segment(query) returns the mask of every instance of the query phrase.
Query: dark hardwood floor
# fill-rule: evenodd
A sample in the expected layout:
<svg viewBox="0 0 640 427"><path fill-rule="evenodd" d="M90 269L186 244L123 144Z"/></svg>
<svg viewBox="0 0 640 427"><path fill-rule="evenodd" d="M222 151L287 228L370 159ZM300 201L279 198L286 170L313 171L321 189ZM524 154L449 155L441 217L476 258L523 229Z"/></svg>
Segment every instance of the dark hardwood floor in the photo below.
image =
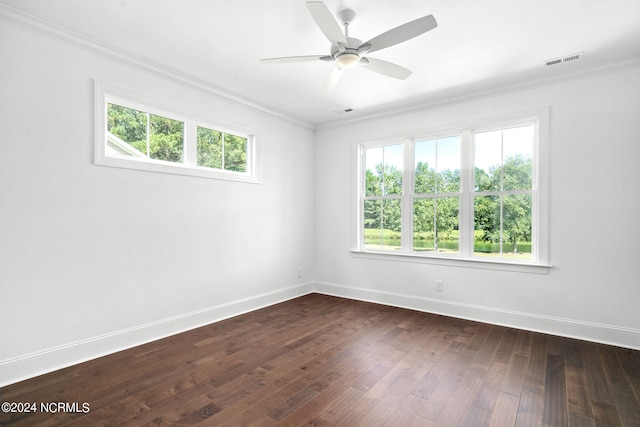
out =
<svg viewBox="0 0 640 427"><path fill-rule="evenodd" d="M640 426L640 351L621 348L322 295L312 294L0 389L0 402L36 402L37 413L1 413L0 425L31 426L43 425L86 426L250 425L391 426ZM68 407L53 408L55 413L42 412L40 403L67 402Z"/></svg>

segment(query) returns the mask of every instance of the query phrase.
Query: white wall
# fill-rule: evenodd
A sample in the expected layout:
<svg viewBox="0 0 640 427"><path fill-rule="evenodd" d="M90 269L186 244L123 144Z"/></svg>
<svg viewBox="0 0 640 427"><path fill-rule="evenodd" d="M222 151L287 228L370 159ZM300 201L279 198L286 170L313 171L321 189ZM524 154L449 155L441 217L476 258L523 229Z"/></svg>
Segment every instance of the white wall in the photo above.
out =
<svg viewBox="0 0 640 427"><path fill-rule="evenodd" d="M0 176L0 386L18 380L305 293L312 290L567 335L639 348L640 265L637 261L639 157L640 113L640 72L637 68L510 93L449 104L316 131L176 82L0 21ZM518 109L551 106L550 182L551 273L541 275L356 258L351 254L353 140ZM212 123L218 119L257 129L262 156L262 181L259 185L103 167L93 165L94 80L145 93L210 115ZM437 294L433 289L433 280L443 279L446 291ZM296 278L298 267L305 277Z"/></svg>
<svg viewBox="0 0 640 427"><path fill-rule="evenodd" d="M491 96L486 96L340 126L330 126L316 131L315 159L316 179L316 287L318 291L535 330L640 348L640 268L639 255L640 161L640 67ZM549 208L551 269L549 274L510 272L406 262L372 260L350 254L353 231L352 173L355 163L352 155L354 142L389 134L405 135L406 131L490 115L510 114L515 110L540 108L550 106L550 187ZM444 280L444 293L433 290L435 279Z"/></svg>
<svg viewBox="0 0 640 427"><path fill-rule="evenodd" d="M312 291L313 258L313 133L311 129L146 72L0 21L0 173L0 385L56 368ZM210 122L235 123L257 130L261 156L262 184L252 184L97 166L93 165L94 117L94 79L168 101L208 115ZM296 277L299 268L303 269L303 278Z"/></svg>

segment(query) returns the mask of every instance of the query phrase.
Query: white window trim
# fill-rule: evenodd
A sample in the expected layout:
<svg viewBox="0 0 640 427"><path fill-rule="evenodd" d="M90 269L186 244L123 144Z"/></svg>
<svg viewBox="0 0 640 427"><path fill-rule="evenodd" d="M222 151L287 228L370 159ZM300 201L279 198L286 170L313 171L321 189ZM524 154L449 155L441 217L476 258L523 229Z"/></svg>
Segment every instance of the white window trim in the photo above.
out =
<svg viewBox="0 0 640 427"><path fill-rule="evenodd" d="M186 108L181 108L185 113L176 112L175 103L170 107L168 102L99 82L95 82L95 124L94 161L96 165L163 173L251 183L260 183L260 167L258 147L256 143L256 132L248 127L234 124L225 124L223 120L212 119L206 119L207 114L196 112L186 113ZM176 163L158 160L148 159L141 160L134 158L107 156L106 151L107 123L106 109L107 103L112 103L173 119L185 122L185 140L184 163ZM247 172L240 172L197 166L195 155L196 134L198 126L204 127L247 138Z"/></svg>
<svg viewBox="0 0 640 427"><path fill-rule="evenodd" d="M431 264L461 267L543 274L548 274L551 268L549 252L549 221L548 217L549 175L549 131L550 107L546 107L514 112L497 117L487 117L454 124L442 125L435 128L426 128L399 132L409 136L401 138L393 137L359 139L354 141L352 147L352 164L356 165L352 172L352 245L351 252L354 257L381 260ZM475 132L521 124L537 120L537 144L534 148L535 181L533 185L534 191L532 227L532 244L536 253L532 255L533 261L498 259L471 257L472 250L461 244L460 253L456 255L437 253L417 253L405 249L390 251L364 249L363 215L361 201L364 185L362 172L364 148L397 144L412 148L412 141L418 140L426 136L430 139L455 134L461 134L461 143L464 138L471 138L471 131ZM461 217L472 223L471 207L471 180L463 178L461 197ZM467 161L463 163L462 167L473 165L473 144L468 140L461 144L461 156L465 156ZM405 162L405 176L414 174L406 171L413 171L413 154L404 157ZM403 206L403 224L412 223L412 210ZM473 229L473 224L467 224L464 232ZM407 190L409 183L403 181L403 188ZM403 225L402 238L405 239L406 229ZM470 177L470 171L462 176ZM413 183L413 177L408 180Z"/></svg>

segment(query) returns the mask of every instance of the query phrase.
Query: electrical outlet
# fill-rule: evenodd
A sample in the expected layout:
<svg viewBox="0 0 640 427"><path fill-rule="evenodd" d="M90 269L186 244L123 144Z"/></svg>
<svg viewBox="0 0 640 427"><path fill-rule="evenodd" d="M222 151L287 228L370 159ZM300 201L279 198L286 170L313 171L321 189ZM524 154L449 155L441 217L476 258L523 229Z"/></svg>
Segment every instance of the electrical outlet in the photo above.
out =
<svg viewBox="0 0 640 427"><path fill-rule="evenodd" d="M302 269L298 269L297 274L297 278L299 279L303 278L303 271Z"/></svg>
<svg viewBox="0 0 640 427"><path fill-rule="evenodd" d="M441 280L435 280L435 290L441 292L443 291L443 281Z"/></svg>

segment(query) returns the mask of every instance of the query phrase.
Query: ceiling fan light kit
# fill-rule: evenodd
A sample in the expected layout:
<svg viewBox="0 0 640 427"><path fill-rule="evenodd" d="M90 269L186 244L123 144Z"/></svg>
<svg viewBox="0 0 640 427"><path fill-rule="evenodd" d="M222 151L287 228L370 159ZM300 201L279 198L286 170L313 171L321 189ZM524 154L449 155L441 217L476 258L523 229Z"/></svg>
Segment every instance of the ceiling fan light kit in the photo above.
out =
<svg viewBox="0 0 640 427"><path fill-rule="evenodd" d="M358 54L350 53L341 54L335 58L336 66L341 69L352 68L358 65L360 58Z"/></svg>
<svg viewBox="0 0 640 427"><path fill-rule="evenodd" d="M349 37L349 26L355 17L355 11L348 9L340 11L338 16L344 27L344 31L324 3L320 1L307 1L306 5L312 17L327 39L331 42L330 55L313 55L270 58L260 60L266 63L302 62L318 60L335 62L335 67L328 77L323 86L323 90L327 91L332 89L338 82L343 70L360 66L369 70L385 76L403 80L410 76L412 72L402 66L375 58L366 57L363 55L401 43L431 30L437 27L437 23L433 15L428 15L389 30L375 37L364 43L356 38Z"/></svg>

